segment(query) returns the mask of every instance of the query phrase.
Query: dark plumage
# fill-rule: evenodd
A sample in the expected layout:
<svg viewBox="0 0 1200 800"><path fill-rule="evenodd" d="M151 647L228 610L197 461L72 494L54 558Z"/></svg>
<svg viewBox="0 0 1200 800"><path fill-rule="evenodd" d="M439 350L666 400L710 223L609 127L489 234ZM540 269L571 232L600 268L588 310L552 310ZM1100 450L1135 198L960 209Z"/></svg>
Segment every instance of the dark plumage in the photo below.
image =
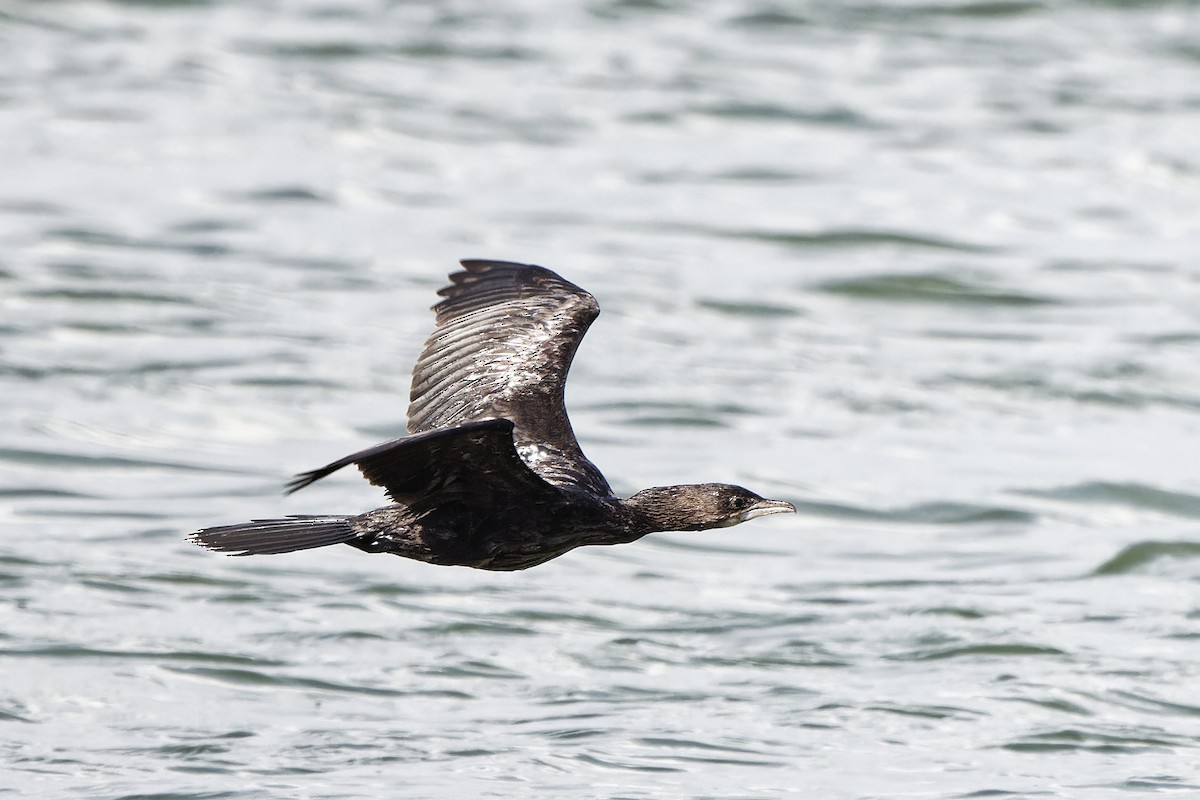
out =
<svg viewBox="0 0 1200 800"><path fill-rule="evenodd" d="M795 511L790 503L765 499L741 487L718 483L651 488L624 499L615 496L600 471L584 456L574 436L563 402L565 379L579 342L600 311L594 297L544 267L497 261L467 260L439 293L444 299L435 306L436 324L414 368L408 418L410 436L377 445L296 477L287 487L289 494L353 463L372 484L383 487L393 504L355 516L299 516L202 529L189 537L201 546L235 555L274 554L344 543L368 552L387 552L431 563L513 571L535 566L582 545L632 542L651 532L724 527L768 514Z"/></svg>

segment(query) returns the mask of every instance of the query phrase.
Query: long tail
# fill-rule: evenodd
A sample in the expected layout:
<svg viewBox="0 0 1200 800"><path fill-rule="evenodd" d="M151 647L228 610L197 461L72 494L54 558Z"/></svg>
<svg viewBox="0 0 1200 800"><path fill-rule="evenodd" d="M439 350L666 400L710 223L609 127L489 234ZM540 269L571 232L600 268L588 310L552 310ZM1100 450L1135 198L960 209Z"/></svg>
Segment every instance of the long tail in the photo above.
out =
<svg viewBox="0 0 1200 800"><path fill-rule="evenodd" d="M277 554L346 543L358 536L348 523L348 517L312 516L294 516L285 519L255 520L251 522L203 529L190 535L190 540L206 548L239 556L262 554Z"/></svg>

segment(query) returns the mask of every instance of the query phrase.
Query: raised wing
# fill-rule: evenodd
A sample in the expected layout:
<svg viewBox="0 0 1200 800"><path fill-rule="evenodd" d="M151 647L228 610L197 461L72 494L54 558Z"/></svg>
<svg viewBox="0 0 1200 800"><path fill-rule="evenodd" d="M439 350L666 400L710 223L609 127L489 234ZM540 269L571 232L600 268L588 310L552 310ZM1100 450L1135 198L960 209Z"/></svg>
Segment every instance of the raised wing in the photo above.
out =
<svg viewBox="0 0 1200 800"><path fill-rule="evenodd" d="M444 299L435 306L436 326L414 368L408 415L409 432L420 433L482 419L512 420L517 451L528 466L549 483L577 486L602 495L612 495L608 482L580 450L565 410L564 390L567 374L580 341L600 310L592 295L543 267L499 261L463 260L464 270L450 275L451 284L438 292Z"/></svg>
<svg viewBox="0 0 1200 800"><path fill-rule="evenodd" d="M483 508L511 503L513 495L534 502L559 498L561 493L528 468L514 449L513 422L502 419L493 419L393 440L355 453L318 469L300 474L287 485L289 494L354 463L371 484L383 487L394 501L405 504L417 512L458 497Z"/></svg>

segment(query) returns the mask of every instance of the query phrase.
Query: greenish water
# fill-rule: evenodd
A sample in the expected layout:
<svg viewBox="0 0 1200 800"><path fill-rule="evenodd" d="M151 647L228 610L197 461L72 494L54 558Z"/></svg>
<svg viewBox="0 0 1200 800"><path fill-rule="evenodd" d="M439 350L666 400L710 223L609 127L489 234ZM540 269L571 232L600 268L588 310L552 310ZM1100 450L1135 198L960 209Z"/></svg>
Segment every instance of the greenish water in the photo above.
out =
<svg viewBox="0 0 1200 800"><path fill-rule="evenodd" d="M1200 725L1200 150L1200 12L1174 2L769 3L440 3L24 2L0 3L0 591L0 795L33 797L202 798L530 797L843 799L1200 796ZM350 474L282 498L287 477L402 432L410 367L433 320L427 306L460 256L542 262L595 293L605 311L580 350L567 397L582 445L620 491L691 480L730 480L795 502L801 513L722 531L654 536L633 546L582 549L528 572L498 576L340 550L258 559L224 559L183 541L194 528L257 517L366 510L382 497Z"/></svg>

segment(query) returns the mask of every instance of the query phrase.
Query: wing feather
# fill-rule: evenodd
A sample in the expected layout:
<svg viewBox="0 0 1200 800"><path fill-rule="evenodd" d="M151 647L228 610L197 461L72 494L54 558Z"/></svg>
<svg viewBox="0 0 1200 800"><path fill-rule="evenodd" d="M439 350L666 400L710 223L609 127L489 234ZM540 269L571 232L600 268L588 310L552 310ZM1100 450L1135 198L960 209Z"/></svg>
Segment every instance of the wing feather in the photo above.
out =
<svg viewBox="0 0 1200 800"><path fill-rule="evenodd" d="M567 374L581 339L600 311L593 296L546 268L501 261L464 260L464 270L450 275L450 284L438 292L444 299L435 306L436 324L414 368L408 415L409 432L422 433L484 419L508 419L514 424L513 437L520 457L541 477L553 484L578 486L603 495L612 494L605 478L581 451L566 413L563 398Z"/></svg>
<svg viewBox="0 0 1200 800"><path fill-rule="evenodd" d="M511 497L520 496L534 503L560 497L560 491L531 470L518 455L513 442L513 422L502 419L492 419L397 439L362 450L317 469L299 475L288 484L287 492L294 492L350 464L355 464L370 483L383 487L393 500L421 511L453 496L484 508L503 502L511 502Z"/></svg>

